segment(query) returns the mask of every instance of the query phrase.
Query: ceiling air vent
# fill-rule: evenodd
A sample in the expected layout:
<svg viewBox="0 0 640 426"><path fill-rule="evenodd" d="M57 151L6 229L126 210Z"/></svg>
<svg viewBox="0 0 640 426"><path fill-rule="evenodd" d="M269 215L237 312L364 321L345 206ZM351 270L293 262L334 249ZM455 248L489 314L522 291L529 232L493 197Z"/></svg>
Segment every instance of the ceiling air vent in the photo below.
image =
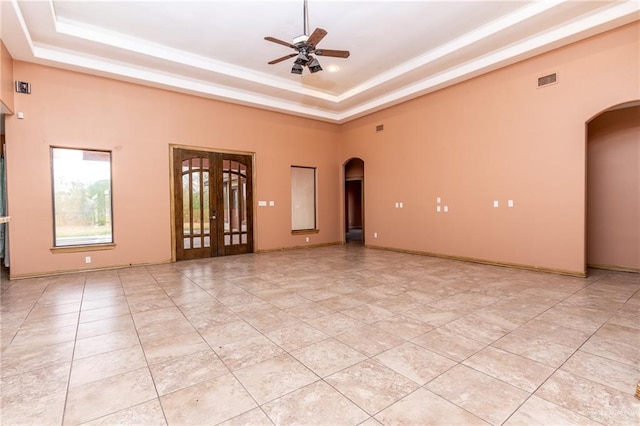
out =
<svg viewBox="0 0 640 426"><path fill-rule="evenodd" d="M553 74L546 75L538 78L538 82L537 87L541 87L557 83L558 79L557 77L557 73L551 73Z"/></svg>

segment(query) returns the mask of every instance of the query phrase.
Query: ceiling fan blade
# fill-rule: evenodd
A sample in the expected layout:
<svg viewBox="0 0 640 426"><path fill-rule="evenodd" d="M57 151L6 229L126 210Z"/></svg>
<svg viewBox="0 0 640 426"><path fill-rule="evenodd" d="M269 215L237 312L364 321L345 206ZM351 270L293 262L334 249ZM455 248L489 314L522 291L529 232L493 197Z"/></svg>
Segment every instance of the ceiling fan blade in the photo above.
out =
<svg viewBox="0 0 640 426"><path fill-rule="evenodd" d="M277 39L276 38L267 36L268 37L264 37L265 40L269 41L286 46L297 50L297 47L294 45L290 43Z"/></svg>
<svg viewBox="0 0 640 426"><path fill-rule="evenodd" d="M288 55L287 55L277 59L271 61L267 63L269 64L275 64L283 61L298 55L297 53L293 53Z"/></svg>
<svg viewBox="0 0 640 426"><path fill-rule="evenodd" d="M321 28L316 28L312 34L308 37L307 44L310 45L317 46L318 43L327 35L327 31Z"/></svg>
<svg viewBox="0 0 640 426"><path fill-rule="evenodd" d="M348 58L350 55L350 51L340 50L322 49L318 49L314 51L317 56L333 57Z"/></svg>

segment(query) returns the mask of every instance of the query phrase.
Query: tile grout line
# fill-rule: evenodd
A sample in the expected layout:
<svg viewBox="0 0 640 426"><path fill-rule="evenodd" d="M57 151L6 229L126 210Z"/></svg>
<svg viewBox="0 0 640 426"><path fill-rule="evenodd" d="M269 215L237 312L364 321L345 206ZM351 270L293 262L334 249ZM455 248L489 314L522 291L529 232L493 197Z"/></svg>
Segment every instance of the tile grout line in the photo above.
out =
<svg viewBox="0 0 640 426"><path fill-rule="evenodd" d="M218 360L222 363L229 373L225 374L231 374L234 378L242 387L249 397L253 400L256 405L256 407L228 419L225 419L218 423L223 423L231 419L242 415L258 407L273 424L273 422L269 416L263 411L262 407L244 385L227 365L195 326L191 322L186 316L180 307L175 302L171 296L167 293L164 287L160 286L171 301L185 319L193 328L203 341L216 356ZM206 292L201 286L181 271L178 271L196 286L197 286ZM161 399L156 387L156 391L167 425L169 425L168 419L166 417L166 413L164 413L164 407L162 407ZM191 386L204 383L211 380L215 380L213 379L209 379L190 385ZM163 396L172 394L186 388L181 388L168 393ZM148 271L151 276L157 281L152 272ZM152 373L151 375L155 386L155 380ZM214 296L210 295L213 299L219 302ZM247 323L247 324L255 329L251 324ZM189 354L182 356L185 357L189 356Z"/></svg>
<svg viewBox="0 0 640 426"><path fill-rule="evenodd" d="M573 357L580 349L586 343L604 326L608 320L600 325L594 332L571 353L559 366L555 368L553 372L539 385L536 388L507 418L503 423L504 424L533 396L565 365L567 361ZM597 282L602 278L600 278L581 289L577 290L550 307L533 318L531 319L533 320L537 318L541 315L565 301L572 296ZM564 408L572 412L577 415L584 417L599 423L601 423L587 416L585 416L573 410L559 405L552 401L549 401L540 396L536 395L537 397L562 408ZM609 319L613 316L610 314Z"/></svg>
<svg viewBox="0 0 640 426"><path fill-rule="evenodd" d="M568 294L563 295L564 297L559 299L553 304L545 309L544 311L538 313L527 321L512 329L502 336L487 344L481 342L484 347L476 351L461 361L451 360L456 363L421 386L419 384L417 389L403 396L382 409L373 415L370 415L357 404L336 388L331 385L325 378L319 376L301 361L295 357L287 350L267 335L270 331L264 332L257 328L235 311L231 310L238 318L238 319L249 326L258 333L262 337L266 339L279 348L286 354L294 359L316 376L317 379L311 383L323 382L331 387L335 391L344 397L349 401L369 415L368 419L374 419L374 416L385 410L399 401L416 392L421 388L425 388L426 391L431 392L431 391L425 387L434 380L441 376L470 358L479 352L491 346L491 347L495 348L494 344L506 336L534 320L559 305L566 302L570 298L581 292L591 288L595 290L598 283L606 277L604 276L599 276L593 281L581 288L579 288ZM149 268L144 267L146 272L154 281L154 288L161 289L165 295L171 302L173 306L177 309L198 335L204 342L209 350L212 350L220 361L225 367L239 383L247 394L261 410L264 415L272 422L271 418L267 415L263 408L264 404L262 405L259 404L240 380L239 380L234 371L231 371L215 350L203 336L202 332L196 328L175 301L169 294L170 289L166 282ZM531 392L527 391L529 394L521 404L511 412L504 422L506 422L516 413L517 413L528 400L557 373L576 353L583 349L584 345L607 325L614 315L619 314L625 302L624 302L619 309L610 312L609 310L602 311L609 313L607 319L603 322L594 330L589 335L560 365L553 370L546 379ZM76 350L80 349L77 345L80 328L80 320L82 313L82 307L86 301L84 299L89 288L89 279L88 275L84 275L81 301L80 302L80 309L76 323L76 327L73 345L71 363L69 369L69 375L67 379L67 388L65 394L65 398L63 410L63 423L67 412L66 408L70 391L70 384L74 366L75 360L74 358ZM155 379L151 371L149 360L142 344L141 336L136 326L136 322L132 313L129 297L125 291L124 296L127 303L128 311L135 329L138 343L142 349L148 371L151 377L158 401L160 401L160 397ZM259 274L259 265L256 270L253 265L249 265L245 270L250 270L253 272L246 272L247 275L243 275L243 278L250 280L253 278L263 280L280 288L289 290L295 294L297 294L300 290L294 287L290 288L285 286L279 286L276 282L263 278ZM423 349L448 359L450 358L433 351L428 347L423 346L413 342L412 339L407 340L403 338L401 343L399 343L382 351L372 355L363 354L366 360L376 360L375 357L393 349L408 342ZM264 299L255 293L257 288L249 285L241 287L234 283L234 285L266 303L267 303L279 312L284 312L288 314L285 309L271 303L268 299ZM178 268L173 267L173 270L178 272L196 286L207 293L209 297L221 304L226 309L231 309L222 303L212 294L207 290L202 287ZM349 286L353 282L341 277L345 273L341 273L328 280L329 284L318 288L318 289L327 288L334 285L340 285L340 283L347 282ZM24 324L29 315L33 312L38 303L37 302L47 291L50 286L58 283L47 283L35 300L37 301L32 305L26 317L22 320L21 325ZM460 271L462 278L452 278L442 282L454 284L457 280L468 281L469 277L474 277L474 271L468 270L464 270ZM502 296L496 296L497 300L486 306L482 305L475 307L472 311L468 312L462 317L471 315L474 313L491 306L506 298ZM333 339L341 343L359 353L363 353L350 344L345 343L337 339L337 335L330 335L324 340ZM323 332L305 320L299 318L294 315L297 321L296 324L303 324L315 330ZM394 285L400 282L413 282L416 278L408 277L403 277L396 281L395 282L383 285ZM437 300L443 300L458 294L470 293L473 289L466 289L455 293L452 295L445 296ZM303 274L311 274L307 266L303 267L297 268L300 277L305 275ZM398 295L404 295L412 289L415 289L415 285L411 284L407 284L406 288L403 287L403 291ZM358 363L356 363L345 367L328 375L327 378L344 370L352 367ZM522 355L520 355L509 350L499 349L513 355L527 359L532 359ZM478 417L478 416L452 402L445 398L442 399L460 408L464 411ZM593 308L588 305L577 304L576 308L592 309L601 310L597 308ZM278 396L272 400L274 400L290 394L304 387L303 386L284 394ZM446 323L435 327L422 334L427 334L444 326L448 323ZM640 288L625 300L628 302L640 292ZM124 289L124 287L121 275L118 272L118 277L120 284L120 288ZM338 264L342 261L339 259L329 259L331 264ZM406 309L399 312L393 312L393 316L406 314ZM207 263L199 263L197 264L193 264L201 268L206 268ZM334 313L340 313L344 314L345 309L331 310ZM491 377L504 383L508 383L503 380L494 377L486 373L480 372L482 374L486 374ZM162 405L160 402L160 408L162 409L165 422L168 422ZM562 288L570 289L572 285L572 281ZM474 281L469 283L477 287L477 286L482 283ZM374 262L374 271L380 271L378 265ZM582 417L589 418L579 413L568 409L570 411ZM231 418L238 417L254 409L253 407L252 409ZM178 359L189 356L189 353L180 357L171 359ZM449 269L443 270L449 277L450 273ZM386 297L395 297L395 295L385 293ZM390 369L404 377L407 377L405 375L392 369ZM52 292L51 296L59 297L56 292ZM375 288L376 286L372 287L358 287L361 289ZM274 329L272 331L276 331L287 327L287 326ZM588 302L588 300L582 299L578 300L583 303ZM581 315L575 315L579 317L589 312L586 311L581 313ZM344 296L350 293L341 293L337 296ZM149 401L147 401L134 405L137 406L144 404ZM610 359L605 356L597 355L605 359ZM365 323L360 326L369 326L370 324ZM558 405L554 402L548 401L550 404ZM509 276L515 277L516 276L515 272ZM110 413L100 417L108 416L114 413ZM368 280L367 276L360 279ZM475 368L464 365L468 368L471 368L475 370ZM115 412L118 412L125 409L119 409ZM543 285L540 281L537 285ZM522 292L525 290L520 290L517 294ZM572 307L570 303L567 307ZM316 289L315 285L311 288ZM359 291L357 288L353 291ZM312 303L320 303L323 299L321 301ZM427 305L421 302L421 305ZM148 311L139 311L143 313ZM453 320L448 322L450 323L456 320ZM553 325L555 323L551 322L549 323ZM575 328L571 330L578 331ZM317 343L317 342L309 344L311 345ZM531 285L536 284L534 281ZM6 346L9 348L10 343ZM243 367L244 368L248 368L251 366ZM50 300L48 296L46 300ZM541 321L548 322L544 320L539 320ZM431 327L432 325L426 322ZM265 404L271 401L266 401ZM223 271L224 274L227 271ZM204 352L207 349L203 349ZM483 293L482 295L487 295ZM538 362L540 361L532 360ZM240 370L239 368L236 372ZM273 357L268 358L272 359Z"/></svg>
<svg viewBox="0 0 640 426"><path fill-rule="evenodd" d="M61 423L61 425L64 425L66 414L67 416L67 406L69 399L70 387L71 379L73 372L74 361L75 353L77 342L77 338L80 324L80 320L82 311L82 305L84 302L84 295L86 287L87 279L86 273L84 276L82 293L76 326L76 330L74 336L73 342L73 346L70 363L64 402Z"/></svg>

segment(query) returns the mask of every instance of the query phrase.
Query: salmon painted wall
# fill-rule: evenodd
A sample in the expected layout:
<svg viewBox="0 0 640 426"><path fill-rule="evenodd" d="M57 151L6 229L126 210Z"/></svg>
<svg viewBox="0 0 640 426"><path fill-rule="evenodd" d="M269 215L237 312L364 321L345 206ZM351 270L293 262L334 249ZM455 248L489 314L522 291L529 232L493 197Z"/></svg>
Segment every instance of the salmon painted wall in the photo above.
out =
<svg viewBox="0 0 640 426"><path fill-rule="evenodd" d="M5 106L0 109L3 113L8 113L13 112L14 106L13 74L13 60L5 46L0 39L0 101Z"/></svg>
<svg viewBox="0 0 640 426"><path fill-rule="evenodd" d="M423 252L579 274L585 273L585 145L586 123L601 111L618 104L640 99L639 69L640 23L631 24L367 116L342 126L340 163L357 156L365 161L365 219L367 245ZM537 89L537 78L557 71L560 83ZM448 212L437 212L437 197L441 198L441 210L448 206ZM378 124L384 124L384 131L374 131ZM395 202L403 202L404 208L395 208ZM513 200L514 208L507 207L508 200ZM492 207L495 199L500 207Z"/></svg>
<svg viewBox="0 0 640 426"><path fill-rule="evenodd" d="M612 267L640 272L640 105L615 110L603 113L590 122L588 128L587 171L587 264Z"/></svg>
<svg viewBox="0 0 640 426"><path fill-rule="evenodd" d="M14 78L32 82L32 94L15 96L15 110L24 113L24 119L6 118L8 193L11 217L11 277L18 277L52 272L169 261L171 257L171 231L169 145L176 144L255 153L255 175L254 198L256 214L255 249L269 250L298 246L340 242L340 167L337 162L339 126L108 79L15 61ZM113 182L113 210L115 249L102 251L52 254L52 204L49 147L56 146L112 150ZM317 166L319 234L310 235L311 242L304 243L304 236L291 236L290 189L290 165ZM257 207L257 200L275 201L275 207ZM85 265L84 256L91 254L92 265Z"/></svg>
<svg viewBox="0 0 640 426"><path fill-rule="evenodd" d="M14 61L13 78L32 82L32 95L15 95L14 110L24 112L24 120L7 117L6 128L12 260L11 275L15 277L85 268L84 253L51 254L52 224L49 149L51 145L113 150L114 233L117 246L114 250L92 252L92 268L168 261L171 256L170 232L169 143L256 153L256 250L268 250L305 245L304 237L290 235L290 165L317 166L319 234L310 236L312 245L341 241L344 201L343 165L352 156L365 160L365 219L368 245L470 258L580 274L585 270L585 123L608 107L640 98L639 70L640 23L635 23L339 126L92 76ZM558 71L560 83L537 90L537 77ZM257 207L257 200L275 201L275 207ZM436 213L436 197L450 210ZM385 124L383 132L374 132L377 124ZM404 208L395 209L395 202L403 202ZM515 207L505 207L510 198Z"/></svg>

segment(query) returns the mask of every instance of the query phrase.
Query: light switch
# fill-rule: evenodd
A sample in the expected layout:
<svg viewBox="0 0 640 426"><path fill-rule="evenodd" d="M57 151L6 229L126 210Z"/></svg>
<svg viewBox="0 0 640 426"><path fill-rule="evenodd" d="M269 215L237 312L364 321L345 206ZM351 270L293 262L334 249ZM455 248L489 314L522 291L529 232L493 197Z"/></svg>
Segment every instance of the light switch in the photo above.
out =
<svg viewBox="0 0 640 426"><path fill-rule="evenodd" d="M269 201L269 206L275 206L275 201Z"/></svg>
<svg viewBox="0 0 640 426"><path fill-rule="evenodd" d="M498 208L499 206L499 202L498 200L494 200L493 202L493 206L494 208Z"/></svg>
<svg viewBox="0 0 640 426"><path fill-rule="evenodd" d="M400 202L399 204L399 208L403 208L403 202Z"/></svg>
<svg viewBox="0 0 640 426"><path fill-rule="evenodd" d="M441 211L441 206L438 205L436 208L436 211L439 212Z"/></svg>
<svg viewBox="0 0 640 426"><path fill-rule="evenodd" d="M441 202L441 197L437 197L436 200L436 201L439 205Z"/></svg>
<svg viewBox="0 0 640 426"><path fill-rule="evenodd" d="M514 201L512 200L508 200L508 207L512 208L513 206L514 208Z"/></svg>
<svg viewBox="0 0 640 426"><path fill-rule="evenodd" d="M399 204L397 201L395 204L395 208L399 208Z"/></svg>
<svg viewBox="0 0 640 426"><path fill-rule="evenodd" d="M444 207L444 211L445 213L448 212L448 206L445 205Z"/></svg>

